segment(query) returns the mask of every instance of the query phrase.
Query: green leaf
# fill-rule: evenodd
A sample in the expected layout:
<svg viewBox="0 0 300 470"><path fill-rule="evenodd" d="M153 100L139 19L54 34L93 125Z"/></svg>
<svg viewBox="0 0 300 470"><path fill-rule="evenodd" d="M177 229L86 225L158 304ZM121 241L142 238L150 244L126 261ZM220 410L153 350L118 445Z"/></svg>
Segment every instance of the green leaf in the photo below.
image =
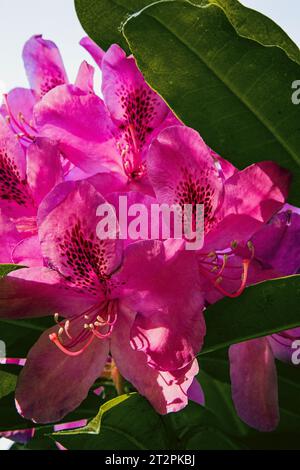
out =
<svg viewBox="0 0 300 470"><path fill-rule="evenodd" d="M120 27L124 21L128 17L138 10L150 4L152 0L123 0L119 1L105 0L75 0L75 6L78 17L86 33L98 44L106 51L113 43L117 43L128 53L130 53L127 43L122 34Z"/></svg>
<svg viewBox="0 0 300 470"><path fill-rule="evenodd" d="M4 341L6 348L6 356L12 358L25 358L31 348L45 330L53 325L53 318L40 318L42 319L19 320L8 320L0 319L0 340Z"/></svg>
<svg viewBox="0 0 300 470"><path fill-rule="evenodd" d="M0 264L0 278L4 277L10 273L11 272L21 269L25 268L22 266L10 264Z"/></svg>
<svg viewBox="0 0 300 470"><path fill-rule="evenodd" d="M53 438L70 450L135 450L170 449L169 434L165 426L163 417L159 416L145 399L136 394L122 396L117 399L107 403L101 408L96 418L83 430L79 430L76 432L63 432L53 434Z"/></svg>
<svg viewBox="0 0 300 470"><path fill-rule="evenodd" d="M193 0L191 3L201 6L205 6L211 4L215 4L221 7L224 11L227 17L239 35L256 41L265 46L277 46L284 50L290 58L300 64L300 51L298 47L284 31L274 21L257 11L246 7L237 0Z"/></svg>
<svg viewBox="0 0 300 470"><path fill-rule="evenodd" d="M123 27L124 34L141 70L149 84L160 93L184 123L198 130L207 143L224 157L240 168L261 160L272 160L291 170L294 176L294 182L291 192L291 200L295 203L300 202L300 106L293 105L291 98L292 94L292 84L300 75L300 65L288 58L285 52L279 47L265 47L257 42L239 36L224 13L223 9L215 5L200 7L181 0L158 2L129 19Z"/></svg>
<svg viewBox="0 0 300 470"><path fill-rule="evenodd" d="M75 0L76 11L83 27L90 37L105 50L109 48L111 44L116 43L120 44L127 52L130 52L127 43L122 34L122 26L125 20L143 8L150 5L155 2L149 0ZM255 40L265 46L276 46L282 48L290 58L300 63L300 51L298 47L289 37L274 21L262 14L243 5L237 0L194 0L190 3L200 6L206 6L210 4L216 4L222 8L239 35L249 39Z"/></svg>
<svg viewBox="0 0 300 470"><path fill-rule="evenodd" d="M206 314L207 334L204 347L201 354L205 354L211 351L217 350L233 344L245 341L249 339L270 335L271 334L300 326L299 310L300 294L300 275L265 282L248 288L239 298L233 300L226 298L208 307Z"/></svg>
<svg viewBox="0 0 300 470"><path fill-rule="evenodd" d="M17 379L15 375L11 373L0 370L0 399L8 395L13 391L15 390Z"/></svg>

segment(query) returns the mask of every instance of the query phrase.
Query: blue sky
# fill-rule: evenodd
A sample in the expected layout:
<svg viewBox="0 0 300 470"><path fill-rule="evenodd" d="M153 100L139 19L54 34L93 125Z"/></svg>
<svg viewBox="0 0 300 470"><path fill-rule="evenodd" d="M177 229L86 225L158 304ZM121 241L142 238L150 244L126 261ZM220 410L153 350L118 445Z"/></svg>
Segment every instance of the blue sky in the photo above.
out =
<svg viewBox="0 0 300 470"><path fill-rule="evenodd" d="M1 18L0 37L0 93L16 86L26 86L27 83L21 58L23 44L31 35L43 33L44 37L54 40L60 47L70 78L73 79L82 60L89 56L79 47L78 43L84 33L76 17L73 0L0 0L0 14ZM300 47L300 30L299 26L300 10L300 0L241 0L246 5L257 9L271 17L285 29Z"/></svg>

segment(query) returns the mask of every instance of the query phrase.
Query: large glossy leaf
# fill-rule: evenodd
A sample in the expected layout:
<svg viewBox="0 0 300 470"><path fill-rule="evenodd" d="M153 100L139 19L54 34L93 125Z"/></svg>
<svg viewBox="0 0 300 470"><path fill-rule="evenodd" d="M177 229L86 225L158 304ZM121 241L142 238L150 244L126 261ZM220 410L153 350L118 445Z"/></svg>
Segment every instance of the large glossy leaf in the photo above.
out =
<svg viewBox="0 0 300 470"><path fill-rule="evenodd" d="M118 43L129 52L128 45L123 36L121 26L128 17L145 7L153 3L151 0L75 0L75 5L78 16L85 31L105 50L113 43ZM240 35L257 41L266 46L274 45L280 47L294 60L299 63L300 61L300 52L297 46L279 26L267 17L256 11L246 7L237 0L194 0L190 3L201 6L215 4L221 6L224 10L228 18L236 30Z"/></svg>
<svg viewBox="0 0 300 470"><path fill-rule="evenodd" d="M129 45L146 79L166 100L184 122L199 131L208 144L239 167L243 167L255 161L274 160L294 173L294 183L291 195L292 202L300 202L300 107L292 104L291 97L292 82L300 75L300 66L292 60L279 47L265 47L255 41L240 37L236 32L221 7L212 4L206 7L199 7L184 1L176 0L156 3L134 16L124 25L123 30Z"/></svg>
<svg viewBox="0 0 300 470"><path fill-rule="evenodd" d="M239 2L239 0L193 0L191 3L203 6L211 4L215 4L221 7L236 30L238 34L246 38L252 39L266 46L276 46L282 48L290 58L300 63L300 51L298 47L282 29L273 21L269 18L253 9L246 7Z"/></svg>
<svg viewBox="0 0 300 470"><path fill-rule="evenodd" d="M207 334L205 342L205 346L201 354L223 348L232 344L244 341L248 339L265 336L277 332L282 331L300 326L299 308L300 296L300 275L265 282L249 288L238 298L233 300L226 298L209 307L206 312Z"/></svg>
<svg viewBox="0 0 300 470"><path fill-rule="evenodd" d="M155 449L157 450L170 448L170 438L163 423L163 418L156 414L150 404L143 398L136 394L124 396L104 405L97 416L84 431L57 433L52 436L69 450L140 450Z"/></svg>

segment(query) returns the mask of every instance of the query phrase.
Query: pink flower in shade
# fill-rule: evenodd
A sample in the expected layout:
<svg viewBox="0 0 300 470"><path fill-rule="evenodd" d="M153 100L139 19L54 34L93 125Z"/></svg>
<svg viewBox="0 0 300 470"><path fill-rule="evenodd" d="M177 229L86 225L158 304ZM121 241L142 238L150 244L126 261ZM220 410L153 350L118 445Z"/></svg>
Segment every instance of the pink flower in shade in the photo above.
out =
<svg viewBox="0 0 300 470"><path fill-rule="evenodd" d="M300 339L300 327L290 330L281 332L270 336L249 341L231 346L229 352L233 398L237 410L242 419L251 426L261 431L272 431L277 427L280 418L279 414L277 384L277 375L275 363L275 358L292 365L293 342ZM272 277L282 277L297 274L300 268L300 220L299 209L288 207L273 217L268 224L261 228L251 240L255 249L255 257L257 261L257 273L259 277L263 274L264 279L272 278L268 273L273 273ZM252 279L255 283L255 274Z"/></svg>
<svg viewBox="0 0 300 470"><path fill-rule="evenodd" d="M179 203L204 204L205 222L205 233L204 248L193 253L197 260L200 279L207 305L214 303L225 296L234 298L242 294L247 286L261 281L296 272L299 268L299 215L293 215L294 222L287 229L285 213L276 214L282 209L287 197L290 178L287 172L271 162L265 162L253 165L242 171L238 171L211 151L196 132L188 128L175 126L163 131L151 145L148 160L148 173L158 201L170 204ZM298 331L283 333L274 337L254 340L230 348L231 373L233 397L238 413L244 421L260 430L266 431L274 429L278 422L277 383L274 357L270 344L275 352L274 341L283 341L290 344L291 339ZM175 249L173 256L184 258L187 253L178 250L178 244L174 243Z"/></svg>
<svg viewBox="0 0 300 470"><path fill-rule="evenodd" d="M96 209L104 200L91 184L84 182L62 184L60 190L46 198L39 211L39 237L45 266L19 270L0 280L0 317L19 318L59 314L54 317L59 324L45 332L29 354L17 386L16 397L19 411L25 417L41 423L58 421L82 402L96 379L101 375L110 352L121 374L133 384L141 394L147 397L159 413L181 410L188 402L187 392L199 370L195 356L200 351L205 333L205 327L202 314L203 300L195 275L196 266L192 258L182 262L175 259L168 262L164 244L159 241L147 241L130 244L124 252L121 240L110 240L102 241L96 238ZM173 283L175 278L177 295L174 299Z"/></svg>
<svg viewBox="0 0 300 470"><path fill-rule="evenodd" d="M86 38L83 42L93 46L97 51L97 61L102 71L102 89L104 101L94 94L81 90L73 86L65 86L57 88L51 92L40 102L35 111L35 117L40 135L46 136L59 142L62 153L77 167L81 168L85 174L94 174L108 168L118 173L125 186L129 180L134 188L136 183L140 183L139 188L144 184L144 190L151 193L151 188L147 187L146 168L147 151L152 139L164 128L179 122L164 102L147 84L137 67L133 57L127 57L123 50L117 45L112 45L106 53L100 49Z"/></svg>

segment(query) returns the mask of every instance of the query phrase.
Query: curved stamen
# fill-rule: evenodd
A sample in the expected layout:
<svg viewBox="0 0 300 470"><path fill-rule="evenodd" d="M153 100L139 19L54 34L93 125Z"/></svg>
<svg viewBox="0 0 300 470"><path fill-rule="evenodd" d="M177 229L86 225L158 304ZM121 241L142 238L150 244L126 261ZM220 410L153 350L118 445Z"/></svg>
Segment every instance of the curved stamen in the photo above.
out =
<svg viewBox="0 0 300 470"><path fill-rule="evenodd" d="M25 126L29 127L32 131L36 132L36 129L29 123L25 120L25 118L22 113L19 113L18 118L19 119L16 118L11 110L10 106L8 102L8 96L9 95L5 94L3 96L5 105L9 114L7 118L8 123L10 124L12 129L16 134L19 139L23 139L27 141L27 143L32 143L30 142L34 141L34 136L32 136L26 128Z"/></svg>
<svg viewBox="0 0 300 470"><path fill-rule="evenodd" d="M106 339L111 336L111 334L113 329L114 328L110 327L107 333L103 334L96 330L92 330L92 334L99 339Z"/></svg>
<svg viewBox="0 0 300 470"><path fill-rule="evenodd" d="M76 316L71 320L68 320L63 324L59 322L59 315L57 312L54 316L55 321L60 328L59 329L58 334L54 333L50 335L50 339L61 351L70 356L78 356L83 353L95 337L102 340L110 337L116 324L118 315L116 302L112 301L108 302L106 301L93 306L84 312ZM72 323L78 320L79 321L88 320L90 323L84 323L80 332L76 337L73 337L71 333ZM73 351L71 350L84 341L85 345L78 351ZM63 335L64 335L70 340L68 344L64 344ZM104 328L108 328L107 332L102 332Z"/></svg>
<svg viewBox="0 0 300 470"><path fill-rule="evenodd" d="M236 298L240 296L244 291L246 287L247 280L249 267L250 265L250 260L243 260L243 267L242 282L240 288L234 293L227 292L226 290L221 287L220 282L222 282L222 278L220 276L213 284L219 291L221 293L225 296L229 297L230 298Z"/></svg>
<svg viewBox="0 0 300 470"><path fill-rule="evenodd" d="M213 285L222 295L231 298L236 298L240 296L244 291L247 285L247 282L250 264L254 257L254 247L252 242L248 242L247 246L251 254L250 259L243 259L241 267L234 266L231 268L238 269L242 268L241 284L236 292L229 292L222 287L221 284L224 278L230 280L229 276L223 275L226 268L231 269L227 264L231 252L234 256L234 251L238 246L238 244L233 242L231 245L232 249L229 252L221 253L214 252L207 255L213 260L210 262L200 259L199 264L199 268L201 272ZM218 271L214 277L211 276L206 269L202 267L202 264L211 265L212 267L211 273L212 272ZM220 255L223 256L223 261L221 267L218 262L218 258Z"/></svg>
<svg viewBox="0 0 300 470"><path fill-rule="evenodd" d="M92 335L88 341L83 347L83 348L78 351L71 351L65 347L63 346L56 333L54 333L49 336L49 337L52 342L64 353L69 356L74 357L80 356L84 351L88 348L95 338L93 335Z"/></svg>
<svg viewBox="0 0 300 470"><path fill-rule="evenodd" d="M132 149L133 161L128 157L130 150L129 145L127 145L122 149L120 144L117 144L119 150L121 154L124 172L130 181L134 180L138 180L142 178L146 172L146 168L144 163L142 163L141 155L136 137L135 129L133 125L129 125L128 128L132 143Z"/></svg>

